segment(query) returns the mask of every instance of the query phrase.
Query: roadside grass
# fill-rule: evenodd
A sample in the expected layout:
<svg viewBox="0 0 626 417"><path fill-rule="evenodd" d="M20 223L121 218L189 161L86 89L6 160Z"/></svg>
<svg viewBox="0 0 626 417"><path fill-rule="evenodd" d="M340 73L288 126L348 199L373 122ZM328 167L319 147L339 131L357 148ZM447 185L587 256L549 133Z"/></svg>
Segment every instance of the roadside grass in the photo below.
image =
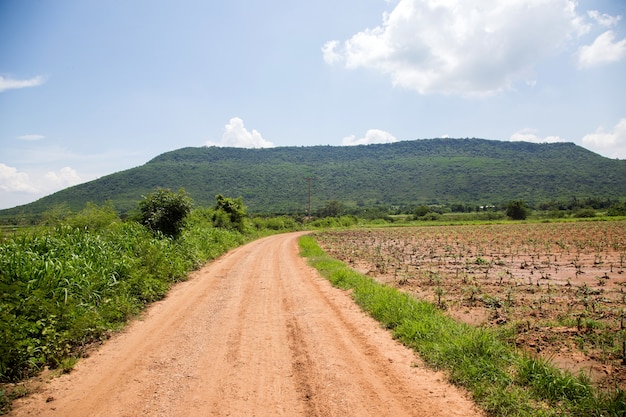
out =
<svg viewBox="0 0 626 417"><path fill-rule="evenodd" d="M182 234L176 239L155 235L136 222L122 222L105 207L99 211L92 208L88 216L79 214L57 225L21 231L0 241L0 382L16 382L36 374L45 368L69 372L87 347L107 338L109 333L118 329L150 303L164 297L173 283L187 279L187 274L212 259L257 236L252 234L245 235L237 231L215 228L201 211L191 215ZM1 406L13 394L0 390L0 415L6 407Z"/></svg>
<svg viewBox="0 0 626 417"><path fill-rule="evenodd" d="M576 375L561 371L542 358L524 354L508 344L494 331L457 322L446 316L433 304L416 299L391 287L378 283L372 279L351 269L343 263L328 256L318 245L313 236L308 235L300 238L301 255L336 287L346 290L351 289L355 302L393 333L393 337L415 350L430 367L447 372L451 382L467 389L477 404L490 415L522 417L531 416L626 416L626 398L624 392L618 389L613 392L598 391L584 374Z"/></svg>
<svg viewBox="0 0 626 417"><path fill-rule="evenodd" d="M120 329L152 302L164 298L173 283L187 279L188 273L234 248L257 238L299 228L296 222L284 217L246 219L244 230L214 226L213 210L198 208L189 213L179 237L172 238L150 231L134 220L121 221L110 205L101 206L88 205L83 211L50 221L43 225L0 231L0 415L10 411L12 400L29 394L29 378L48 368L52 375L69 372L90 347L108 338L109 334Z"/></svg>

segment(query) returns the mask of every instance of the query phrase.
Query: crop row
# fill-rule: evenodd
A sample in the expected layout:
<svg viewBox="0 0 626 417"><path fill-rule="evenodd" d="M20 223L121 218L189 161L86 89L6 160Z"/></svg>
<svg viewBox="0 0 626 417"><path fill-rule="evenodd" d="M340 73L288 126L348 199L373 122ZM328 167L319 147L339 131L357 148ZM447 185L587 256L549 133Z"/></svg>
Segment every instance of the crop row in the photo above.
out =
<svg viewBox="0 0 626 417"><path fill-rule="evenodd" d="M626 221L608 222L540 223L531 224L521 223L348 230L317 234L320 244L327 253L361 272L432 302L456 319L472 324L497 328L506 340L522 349L549 357L568 370L589 372L599 384L609 386L626 386L626 373L622 364L626 359L626 335L623 328L626 315L626 297L623 291L626 277Z"/></svg>

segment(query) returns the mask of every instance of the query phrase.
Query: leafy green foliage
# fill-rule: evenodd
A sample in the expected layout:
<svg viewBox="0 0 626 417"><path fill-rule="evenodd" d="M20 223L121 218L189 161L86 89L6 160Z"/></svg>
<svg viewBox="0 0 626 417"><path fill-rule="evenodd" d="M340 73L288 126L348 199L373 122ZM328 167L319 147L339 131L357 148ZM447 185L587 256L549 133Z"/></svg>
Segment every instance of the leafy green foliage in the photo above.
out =
<svg viewBox="0 0 626 417"><path fill-rule="evenodd" d="M220 194L216 195L216 202L215 211L213 219L216 227L234 228L243 232L244 224L244 219L246 211L241 197L237 198L231 198L225 197Z"/></svg>
<svg viewBox="0 0 626 417"><path fill-rule="evenodd" d="M182 188L176 193L166 189L158 189L145 197L139 204L139 209L141 213L141 221L146 227L154 232L158 232L170 237L176 237L180 234L185 218L191 210L192 206L192 200Z"/></svg>
<svg viewBox="0 0 626 417"><path fill-rule="evenodd" d="M626 202L622 203L617 203L612 205L607 211L607 215L612 216L626 216Z"/></svg>
<svg viewBox="0 0 626 417"><path fill-rule="evenodd" d="M329 200L318 212L318 217L339 217L345 213L345 209L344 204L337 200Z"/></svg>
<svg viewBox="0 0 626 417"><path fill-rule="evenodd" d="M430 208L428 206L422 205L417 207L416 207L413 213L415 219L422 217L426 215L430 212Z"/></svg>
<svg viewBox="0 0 626 417"><path fill-rule="evenodd" d="M142 196L158 187L177 189L183 186L198 205L210 207L216 194L242 196L251 213L305 213L308 206L308 190L306 178L311 178L311 206L313 213L332 200L341 201L347 210L359 207L425 205L436 203L471 205L501 204L511 200L524 200L531 206L547 200L569 201L574 195L580 198L609 198L619 201L626 197L626 161L605 158L570 143L541 144L473 139L428 139L362 146L343 146L285 147L258 149L220 148L185 148L163 154L141 166L63 190L28 205L0 212L4 217L9 216L17 222L25 216L38 215L56 205L66 203L71 210L81 210L88 200L100 205L109 200L119 212L126 213L134 209Z"/></svg>
<svg viewBox="0 0 626 417"><path fill-rule="evenodd" d="M510 218L514 220L525 220L528 214L528 209L525 202L520 200L516 200L508 203L506 209L506 215Z"/></svg>
<svg viewBox="0 0 626 417"><path fill-rule="evenodd" d="M63 222L70 226L77 228L87 229L91 231L101 231L106 229L119 221L119 215L115 212L112 201L101 206L88 202L83 210L75 214L69 214Z"/></svg>
<svg viewBox="0 0 626 417"><path fill-rule="evenodd" d="M177 239L156 236L140 224L132 221L124 222L113 216L110 206L99 207L91 205L76 215L70 215L56 225L23 231L3 239L0 243L0 381L14 381L33 374L44 367L67 369L72 363L71 356L79 354L82 346L102 339L149 303L163 297L171 284L186 278L188 272L243 242L247 238L241 232L212 227L211 210L197 210L189 214L186 222Z"/></svg>
<svg viewBox="0 0 626 417"><path fill-rule="evenodd" d="M592 218L596 216L596 211L592 208L583 208L578 210L574 213L574 217L579 218Z"/></svg>

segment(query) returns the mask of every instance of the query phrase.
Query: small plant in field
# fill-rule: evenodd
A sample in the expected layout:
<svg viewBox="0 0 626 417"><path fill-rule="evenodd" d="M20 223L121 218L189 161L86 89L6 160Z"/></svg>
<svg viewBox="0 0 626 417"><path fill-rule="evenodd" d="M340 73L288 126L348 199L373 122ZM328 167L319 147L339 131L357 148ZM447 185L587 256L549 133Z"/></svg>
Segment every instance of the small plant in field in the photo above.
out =
<svg viewBox="0 0 626 417"><path fill-rule="evenodd" d="M446 292L441 286L437 286L434 291L437 298L437 306L440 308L445 309L445 303L442 302L442 298L446 293Z"/></svg>
<svg viewBox="0 0 626 417"><path fill-rule="evenodd" d="M513 298L514 291L514 287L508 287L506 294L506 302L508 307L512 307L514 304L514 296Z"/></svg>
<svg viewBox="0 0 626 417"><path fill-rule="evenodd" d="M475 285L471 285L469 286L464 288L464 292L466 293L468 300L471 306L473 306L477 298L477 296L481 294L481 291L479 287Z"/></svg>
<svg viewBox="0 0 626 417"><path fill-rule="evenodd" d="M585 316L584 313L583 313L576 315L577 323L577 330L580 332L582 330L583 324L583 320Z"/></svg>
<svg viewBox="0 0 626 417"><path fill-rule="evenodd" d="M407 284L409 281L409 276L408 272L404 272L401 276L398 281L398 284L402 286Z"/></svg>
<svg viewBox="0 0 626 417"><path fill-rule="evenodd" d="M596 254L595 256L594 254L594 265L600 265L604 263L604 261L602 255L600 255Z"/></svg>
<svg viewBox="0 0 626 417"><path fill-rule="evenodd" d="M541 296L538 301L538 306L540 312L542 311L542 307L543 305L546 301L545 297Z"/></svg>
<svg viewBox="0 0 626 417"><path fill-rule="evenodd" d="M575 274L577 279L579 275L584 274L584 272L582 270L582 266L581 264L577 264L576 267L576 269Z"/></svg>
<svg viewBox="0 0 626 417"><path fill-rule="evenodd" d="M489 308L494 310L501 307L501 303L500 299L496 296L492 296L488 294L483 294L481 297L481 301Z"/></svg>
<svg viewBox="0 0 626 417"><path fill-rule="evenodd" d="M620 333L622 341L621 340L622 354L622 365L626 365L626 330L624 321L625 319L626 313L623 309L621 312L620 319Z"/></svg>

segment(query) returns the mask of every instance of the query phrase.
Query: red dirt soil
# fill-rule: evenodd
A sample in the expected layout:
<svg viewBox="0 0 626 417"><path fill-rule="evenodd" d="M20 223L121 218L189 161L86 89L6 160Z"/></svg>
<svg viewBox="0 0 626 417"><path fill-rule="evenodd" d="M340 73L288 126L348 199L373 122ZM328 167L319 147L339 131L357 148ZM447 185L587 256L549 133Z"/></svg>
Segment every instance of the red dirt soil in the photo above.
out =
<svg viewBox="0 0 626 417"><path fill-rule="evenodd" d="M11 416L285 416L482 416L465 393L446 383L444 375L425 369L412 351L400 345L376 322L357 307L346 292L333 288L298 255L297 239L303 233L291 233L261 239L232 251L191 275L190 280L176 286L164 300L153 305L141 320L134 321L125 331L114 336L88 358L81 360L72 372L42 384L38 392L14 402Z"/></svg>

